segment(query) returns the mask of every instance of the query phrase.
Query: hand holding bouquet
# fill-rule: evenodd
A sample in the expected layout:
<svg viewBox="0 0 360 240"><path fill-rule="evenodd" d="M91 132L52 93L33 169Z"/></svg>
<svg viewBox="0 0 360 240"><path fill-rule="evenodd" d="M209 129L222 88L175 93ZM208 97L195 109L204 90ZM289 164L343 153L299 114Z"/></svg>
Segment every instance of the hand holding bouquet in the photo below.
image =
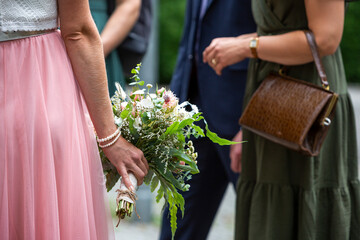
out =
<svg viewBox="0 0 360 240"><path fill-rule="evenodd" d="M112 100L115 123L119 128L122 136L138 148L143 151L144 155L148 161L149 167L149 171L143 182L150 186L152 192L158 189L156 199L158 203L163 197L169 206L172 235L174 236L176 229L176 214L179 208L184 215L184 200L178 190L185 191L189 190L190 185L186 184L186 180L190 179L192 174L200 173L197 166L197 154L190 139L191 135L197 138L206 136L212 141L221 145L228 145L236 143L221 138L209 130L205 120L201 115L196 106L186 102L178 105L178 100L172 92L163 88L157 89L155 93L149 93L152 87L149 83L146 89L139 89L145 83L138 78L140 65L132 70L134 82L130 84L134 86L133 91L129 96L125 93L119 84L116 85L117 90ZM135 206L136 195L121 183L118 193L116 213L120 220L127 216L131 216ZM110 162L99 147L106 180L107 191L111 190L120 177L116 169ZM196 122L204 120L206 125L206 135L203 129L195 124ZM133 174L129 173L130 179L134 187L137 187L137 180Z"/></svg>

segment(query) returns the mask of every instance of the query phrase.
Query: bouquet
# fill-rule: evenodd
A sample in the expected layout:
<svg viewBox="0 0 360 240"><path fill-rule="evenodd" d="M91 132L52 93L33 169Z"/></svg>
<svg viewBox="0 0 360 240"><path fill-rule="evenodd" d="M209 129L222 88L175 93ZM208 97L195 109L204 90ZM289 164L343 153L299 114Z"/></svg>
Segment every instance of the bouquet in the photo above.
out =
<svg viewBox="0 0 360 240"><path fill-rule="evenodd" d="M151 193L157 189L156 201L159 202L163 197L169 206L171 229L173 238L177 227L177 213L179 208L184 215L184 200L177 190L188 191L190 186L186 182L194 174L200 173L196 163L197 155L190 137L207 137L214 142L224 146L236 143L222 138L209 130L205 120L195 105L186 102L179 104L177 99L172 92L164 88L156 89L155 93L149 93L152 87L149 83L144 90L140 88L145 84L139 79L140 64L132 70L134 82L130 83L133 87L132 93L128 96L117 82L116 86L117 90L112 98L112 102L115 124L119 127L122 136L141 150L148 161L149 167L148 173L144 180L145 184L150 185ZM120 221L126 216L131 216L135 208L136 194L130 190L121 182L118 191L116 213ZM99 147L108 192L112 189L120 177L116 169L110 162ZM137 187L137 181L133 173L128 174L134 187ZM205 130L194 124L201 120L205 121Z"/></svg>

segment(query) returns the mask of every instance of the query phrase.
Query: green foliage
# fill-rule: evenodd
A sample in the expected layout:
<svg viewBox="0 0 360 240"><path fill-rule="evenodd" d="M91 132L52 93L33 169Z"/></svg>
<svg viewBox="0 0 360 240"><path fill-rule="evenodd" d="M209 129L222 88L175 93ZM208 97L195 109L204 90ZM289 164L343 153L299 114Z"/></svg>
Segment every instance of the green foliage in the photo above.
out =
<svg viewBox="0 0 360 240"><path fill-rule="evenodd" d="M206 136L213 142L223 146L224 145L230 145L244 143L242 142L236 142L221 138L215 133L209 130L208 126L206 124Z"/></svg>
<svg viewBox="0 0 360 240"><path fill-rule="evenodd" d="M177 55L183 27L183 23L185 11L186 0L160 0L159 3L159 58L160 73L159 71L160 84L167 84L170 82L174 68L175 68L176 60Z"/></svg>
<svg viewBox="0 0 360 240"><path fill-rule="evenodd" d="M360 17L360 1L356 2L353 2L349 4L346 14L344 31L342 40L341 47L344 63L347 79L350 82L355 82L360 83L360 43L359 45L360 37L360 29L359 25Z"/></svg>
<svg viewBox="0 0 360 240"><path fill-rule="evenodd" d="M153 192L157 187L159 183L159 180L157 176L155 176L152 178L151 187L151 192Z"/></svg>
<svg viewBox="0 0 360 240"><path fill-rule="evenodd" d="M159 202L163 197L164 195L164 188L160 187L157 192L156 201L158 204Z"/></svg>
<svg viewBox="0 0 360 240"><path fill-rule="evenodd" d="M170 221L172 235L172 239L174 239L176 228L177 230L177 208L176 203L170 193L169 200L169 210L171 218Z"/></svg>
<svg viewBox="0 0 360 240"><path fill-rule="evenodd" d="M154 171L153 171L150 169L149 168L148 174L145 176L144 181L145 184L148 185L150 184L151 180L154 175Z"/></svg>

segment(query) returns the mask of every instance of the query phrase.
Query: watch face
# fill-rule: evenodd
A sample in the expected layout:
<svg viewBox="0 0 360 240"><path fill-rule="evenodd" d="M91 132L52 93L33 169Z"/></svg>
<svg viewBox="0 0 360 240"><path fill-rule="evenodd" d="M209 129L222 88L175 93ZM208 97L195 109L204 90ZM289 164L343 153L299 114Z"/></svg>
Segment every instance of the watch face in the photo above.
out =
<svg viewBox="0 0 360 240"><path fill-rule="evenodd" d="M254 39L253 38L250 42L250 46L251 48L255 48L256 46L256 40Z"/></svg>

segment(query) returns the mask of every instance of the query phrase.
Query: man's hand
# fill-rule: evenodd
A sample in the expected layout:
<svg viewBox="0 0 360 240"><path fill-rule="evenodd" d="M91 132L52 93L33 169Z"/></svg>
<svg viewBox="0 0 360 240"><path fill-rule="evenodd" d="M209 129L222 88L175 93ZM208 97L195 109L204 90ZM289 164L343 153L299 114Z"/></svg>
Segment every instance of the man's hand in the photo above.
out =
<svg viewBox="0 0 360 240"><path fill-rule="evenodd" d="M231 167L232 171L236 173L240 173L241 171L241 164L242 148L242 144L240 143L241 144L231 145L230 147L230 151ZM242 140L242 130L240 130L235 136L232 141L239 142L243 141Z"/></svg>

